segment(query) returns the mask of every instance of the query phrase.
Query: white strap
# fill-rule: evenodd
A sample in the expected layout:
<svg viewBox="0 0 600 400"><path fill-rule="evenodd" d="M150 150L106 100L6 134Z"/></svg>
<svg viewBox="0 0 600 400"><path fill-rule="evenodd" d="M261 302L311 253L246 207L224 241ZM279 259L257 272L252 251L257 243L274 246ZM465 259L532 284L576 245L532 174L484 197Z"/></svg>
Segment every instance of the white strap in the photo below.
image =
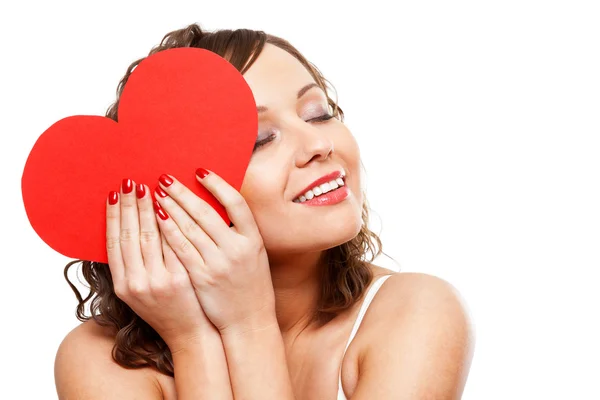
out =
<svg viewBox="0 0 600 400"><path fill-rule="evenodd" d="M381 286L391 275L386 275L379 278L371 287L367 293L359 311L359 314L355 322L349 338L346 344L342 359L344 358L346 351L358 330L365 314L371 302ZM347 400L343 391L341 377L341 363L340 365L339 380L338 393L337 400Z"/></svg>

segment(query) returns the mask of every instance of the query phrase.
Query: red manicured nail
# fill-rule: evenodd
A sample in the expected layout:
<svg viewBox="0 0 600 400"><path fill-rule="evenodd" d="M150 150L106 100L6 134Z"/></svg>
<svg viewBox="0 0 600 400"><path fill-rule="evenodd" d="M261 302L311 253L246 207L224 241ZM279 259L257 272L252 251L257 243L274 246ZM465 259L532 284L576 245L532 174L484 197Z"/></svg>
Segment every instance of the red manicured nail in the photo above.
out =
<svg viewBox="0 0 600 400"><path fill-rule="evenodd" d="M122 189L124 194L130 193L133 189L133 183L131 179L127 178L122 180Z"/></svg>
<svg viewBox="0 0 600 400"><path fill-rule="evenodd" d="M202 179L210 173L205 169L203 168L198 168L196 171L196 175L201 179Z"/></svg>
<svg viewBox="0 0 600 400"><path fill-rule="evenodd" d="M160 197L165 198L168 194L159 186L157 186L155 190L156 194L158 194Z"/></svg>
<svg viewBox="0 0 600 400"><path fill-rule="evenodd" d="M170 186L173 182L173 181L168 175L164 174L162 174L159 178L160 183L161 183L166 187Z"/></svg>
<svg viewBox="0 0 600 400"><path fill-rule="evenodd" d="M139 199L143 198L145 194L145 186L142 184L137 184L136 187L136 194Z"/></svg>
<svg viewBox="0 0 600 400"><path fill-rule="evenodd" d="M110 192L109 193L108 200L110 205L113 205L117 203L118 201L118 194L116 191L112 191Z"/></svg>
<svg viewBox="0 0 600 400"><path fill-rule="evenodd" d="M168 219L168 216L157 201L153 201L155 202L153 203L155 212L157 213L162 220L164 220Z"/></svg>

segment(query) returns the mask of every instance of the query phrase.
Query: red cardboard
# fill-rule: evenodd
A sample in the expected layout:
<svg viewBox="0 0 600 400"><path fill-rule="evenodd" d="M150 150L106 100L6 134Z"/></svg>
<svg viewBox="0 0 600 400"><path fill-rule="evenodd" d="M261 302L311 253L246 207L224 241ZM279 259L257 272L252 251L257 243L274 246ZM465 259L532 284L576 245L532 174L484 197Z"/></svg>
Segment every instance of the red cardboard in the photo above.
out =
<svg viewBox="0 0 600 400"><path fill-rule="evenodd" d="M63 118L49 127L34 144L24 167L21 184L24 205L30 223L40 238L56 251L68 257L106 263L106 202L109 191L118 191L123 177L148 185L151 191L158 185L158 177L164 173L171 174L212 206L229 226L230 221L224 208L209 191L196 181L195 172L199 166L213 171L239 191L252 154L258 127L256 105L250 88L236 68L220 56L205 49L191 48L176 48L158 52L144 59L132 72L124 88L118 108L118 123L106 117L80 115Z"/></svg>

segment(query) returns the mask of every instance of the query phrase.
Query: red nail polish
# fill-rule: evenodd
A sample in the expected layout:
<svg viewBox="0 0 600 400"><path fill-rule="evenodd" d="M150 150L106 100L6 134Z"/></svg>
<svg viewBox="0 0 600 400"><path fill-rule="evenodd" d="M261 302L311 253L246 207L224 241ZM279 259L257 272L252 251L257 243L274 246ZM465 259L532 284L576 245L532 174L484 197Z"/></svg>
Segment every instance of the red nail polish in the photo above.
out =
<svg viewBox="0 0 600 400"><path fill-rule="evenodd" d="M157 186L155 190L156 194L158 194L160 197L165 198L168 194L159 186Z"/></svg>
<svg viewBox="0 0 600 400"><path fill-rule="evenodd" d="M131 179L127 178L122 180L122 187L123 193L127 194L131 192L133 189L133 184Z"/></svg>
<svg viewBox="0 0 600 400"><path fill-rule="evenodd" d="M209 172L206 169L202 168L198 168L196 171L196 175L201 179L202 179L207 176Z"/></svg>
<svg viewBox="0 0 600 400"><path fill-rule="evenodd" d="M142 184L137 184L136 187L136 194L138 199L140 199L144 197L145 193L145 186Z"/></svg>
<svg viewBox="0 0 600 400"><path fill-rule="evenodd" d="M157 213L162 220L164 220L168 219L168 216L157 201L153 201L155 202L153 203L155 212Z"/></svg>
<svg viewBox="0 0 600 400"><path fill-rule="evenodd" d="M118 194L116 191L113 191L109 192L108 200L110 205L115 205L118 201Z"/></svg>
<svg viewBox="0 0 600 400"><path fill-rule="evenodd" d="M160 183L161 183L166 187L170 186L173 182L173 181L168 175L164 174L162 174L159 178Z"/></svg>

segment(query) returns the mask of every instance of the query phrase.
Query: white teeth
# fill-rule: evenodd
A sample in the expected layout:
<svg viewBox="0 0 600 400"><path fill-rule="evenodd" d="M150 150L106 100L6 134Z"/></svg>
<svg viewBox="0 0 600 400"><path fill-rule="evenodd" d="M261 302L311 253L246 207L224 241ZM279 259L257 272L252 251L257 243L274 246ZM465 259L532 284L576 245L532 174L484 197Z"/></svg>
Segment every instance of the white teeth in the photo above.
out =
<svg viewBox="0 0 600 400"><path fill-rule="evenodd" d="M329 183L325 183L319 186L320 190L321 188L322 193L326 193L330 191L331 191L331 187Z"/></svg>
<svg viewBox="0 0 600 400"><path fill-rule="evenodd" d="M309 200L320 195L336 189L339 187L346 185L344 181L341 177L326 183L319 186L314 187L313 189L308 191L298 198L293 201L299 203Z"/></svg>

